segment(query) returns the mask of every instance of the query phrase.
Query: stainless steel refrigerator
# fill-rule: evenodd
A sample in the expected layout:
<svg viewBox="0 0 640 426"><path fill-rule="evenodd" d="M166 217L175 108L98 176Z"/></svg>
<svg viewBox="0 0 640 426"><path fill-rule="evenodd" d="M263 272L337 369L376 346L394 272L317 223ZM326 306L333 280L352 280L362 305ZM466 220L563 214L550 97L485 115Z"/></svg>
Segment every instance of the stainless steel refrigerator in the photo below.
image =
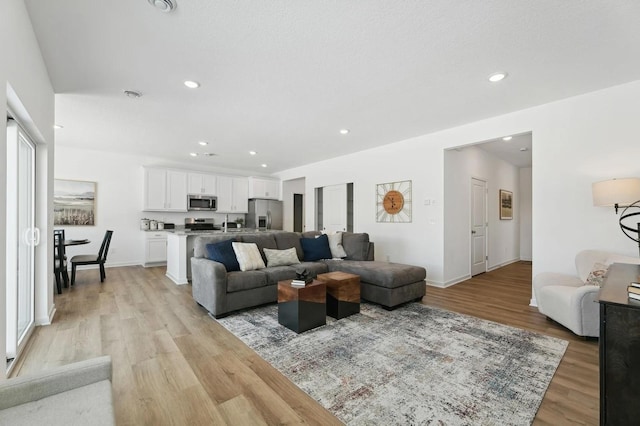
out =
<svg viewBox="0 0 640 426"><path fill-rule="evenodd" d="M282 201L262 199L249 199L249 211L246 217L246 227L261 230L283 230L283 206Z"/></svg>

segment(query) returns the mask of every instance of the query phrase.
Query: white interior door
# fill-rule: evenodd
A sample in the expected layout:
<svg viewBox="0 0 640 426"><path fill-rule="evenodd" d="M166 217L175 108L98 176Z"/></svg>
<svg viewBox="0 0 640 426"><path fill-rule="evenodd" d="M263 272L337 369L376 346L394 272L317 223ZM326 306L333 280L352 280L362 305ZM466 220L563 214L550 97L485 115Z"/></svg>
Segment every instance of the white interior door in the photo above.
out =
<svg viewBox="0 0 640 426"><path fill-rule="evenodd" d="M328 186L323 188L322 202L323 212L323 230L328 233L336 232L338 231L343 232L347 230L347 188L346 184Z"/></svg>
<svg viewBox="0 0 640 426"><path fill-rule="evenodd" d="M472 178L471 185L471 276L486 272L487 268L486 236L487 224L486 202L487 190L486 182L478 179Z"/></svg>
<svg viewBox="0 0 640 426"><path fill-rule="evenodd" d="M28 137L13 120L9 120L7 126L7 194L9 202L7 202L7 314L7 359L15 358L22 349L34 326L35 255L35 248L40 242L39 229L35 227L35 146Z"/></svg>

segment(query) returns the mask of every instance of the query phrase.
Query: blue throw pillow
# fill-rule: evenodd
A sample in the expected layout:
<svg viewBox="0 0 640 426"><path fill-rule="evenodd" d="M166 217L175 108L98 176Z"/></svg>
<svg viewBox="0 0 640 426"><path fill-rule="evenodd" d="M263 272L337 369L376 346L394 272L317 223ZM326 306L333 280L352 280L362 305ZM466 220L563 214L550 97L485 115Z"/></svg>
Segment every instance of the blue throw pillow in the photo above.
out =
<svg viewBox="0 0 640 426"><path fill-rule="evenodd" d="M240 267L235 253L232 244L235 240L232 239L206 245L207 257L208 259L222 263L228 272L235 271L239 271Z"/></svg>
<svg viewBox="0 0 640 426"><path fill-rule="evenodd" d="M327 235L324 234L316 238L301 238L301 243L304 255L304 261L315 261L323 259L332 259L332 254L330 249L329 242Z"/></svg>

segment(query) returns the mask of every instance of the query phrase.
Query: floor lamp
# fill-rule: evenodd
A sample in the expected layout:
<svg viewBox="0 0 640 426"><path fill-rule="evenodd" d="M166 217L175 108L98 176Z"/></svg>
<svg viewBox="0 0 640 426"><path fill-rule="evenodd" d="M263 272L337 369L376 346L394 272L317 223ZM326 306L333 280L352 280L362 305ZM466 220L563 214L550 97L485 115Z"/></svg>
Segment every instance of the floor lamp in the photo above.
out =
<svg viewBox="0 0 640 426"><path fill-rule="evenodd" d="M594 206L614 206L617 215L619 207L625 207L619 219L619 224L622 231L627 237L638 243L640 254L640 222L636 221L635 226L629 226L633 218L640 215L640 178L626 178L622 179L612 179L593 183L592 188Z"/></svg>

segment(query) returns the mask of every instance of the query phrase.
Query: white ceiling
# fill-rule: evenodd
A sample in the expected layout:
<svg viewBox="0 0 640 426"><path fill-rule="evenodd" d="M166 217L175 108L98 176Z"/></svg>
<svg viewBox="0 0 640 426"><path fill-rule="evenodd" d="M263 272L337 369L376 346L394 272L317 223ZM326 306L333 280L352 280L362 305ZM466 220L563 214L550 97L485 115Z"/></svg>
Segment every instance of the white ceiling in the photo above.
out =
<svg viewBox="0 0 640 426"><path fill-rule="evenodd" d="M56 122L65 127L55 133L59 145L160 156L175 161L193 161L195 168L235 168L251 173L269 173L389 143L594 90L640 79L640 0L603 1L599 0L482 0L435 0L425 1L385 0L323 1L311 0L271 1L249 0L178 0L177 10L166 15L150 6L147 0L25 0L56 92ZM503 69L510 77L497 84L488 83L487 76ZM189 90L181 83L188 78L201 82L200 89ZM135 100L122 95L125 89L141 91L144 96ZM216 152L216 157L189 157L189 152ZM196 144L201 139L211 143L205 149ZM339 134L341 127L352 130L347 136ZM248 156L248 150L259 151L257 156Z"/></svg>
<svg viewBox="0 0 640 426"><path fill-rule="evenodd" d="M509 163L521 168L532 166L532 133L528 133L519 135L511 135L511 139L507 141L501 138L481 143L474 146L484 150Z"/></svg>

